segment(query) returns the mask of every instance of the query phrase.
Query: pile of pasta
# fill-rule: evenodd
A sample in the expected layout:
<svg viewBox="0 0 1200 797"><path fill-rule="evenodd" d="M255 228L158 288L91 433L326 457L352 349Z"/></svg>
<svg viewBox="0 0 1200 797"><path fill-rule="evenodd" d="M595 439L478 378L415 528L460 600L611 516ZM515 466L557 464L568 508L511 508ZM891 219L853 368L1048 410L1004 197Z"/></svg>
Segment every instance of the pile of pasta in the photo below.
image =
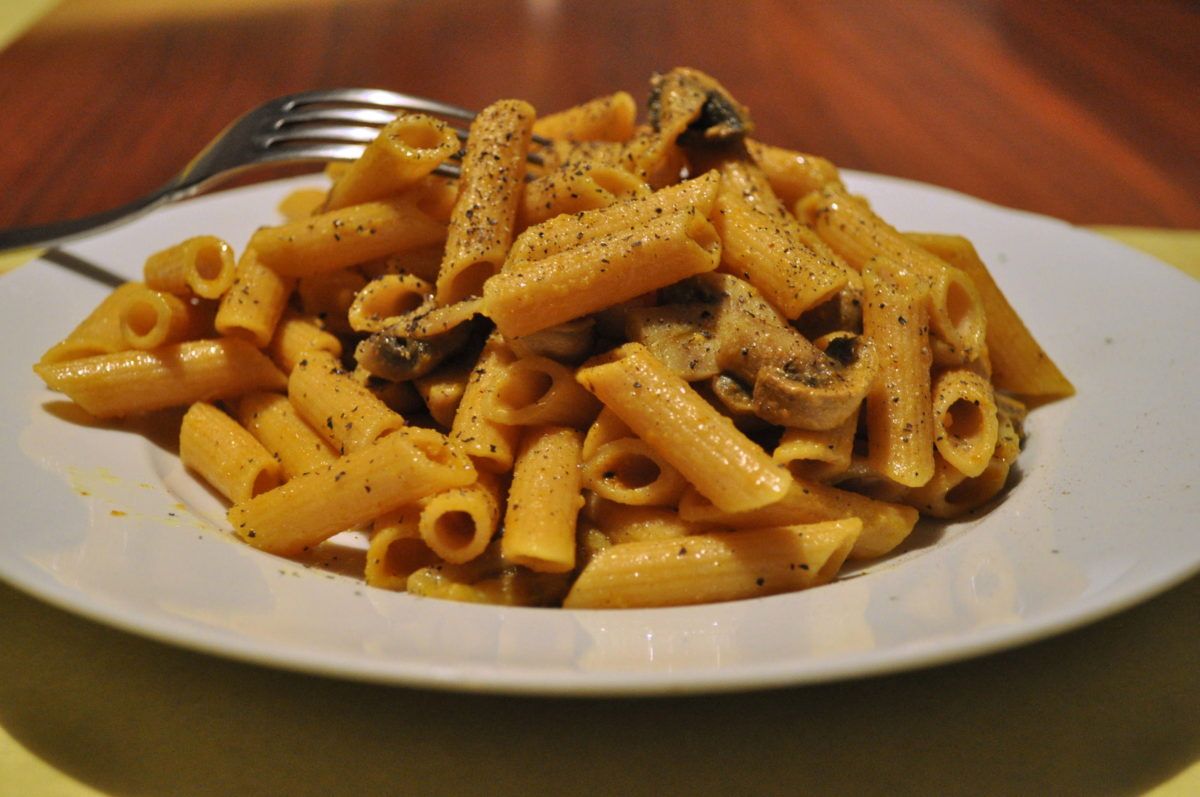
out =
<svg viewBox="0 0 1200 797"><path fill-rule="evenodd" d="M481 110L464 139L442 120L414 112L398 115L353 163L329 165L329 190L299 191L281 205L286 222L257 229L236 258L230 244L210 235L193 238L148 257L142 282L122 285L34 367L46 383L101 419L183 407L178 449L182 462L228 499L232 532L264 552L304 559L341 532L368 534L364 580L378 587L455 600L578 608L668 606L764 596L829 583L848 559L881 558L907 538L921 514L950 519L983 506L1002 490L1019 452L1025 406L1071 395L1073 388L1028 332L967 240L956 235L900 233L845 187L830 161L758 142L747 110L710 76L683 68L653 76L646 121L624 91L539 118L527 102L503 99Z"/></svg>

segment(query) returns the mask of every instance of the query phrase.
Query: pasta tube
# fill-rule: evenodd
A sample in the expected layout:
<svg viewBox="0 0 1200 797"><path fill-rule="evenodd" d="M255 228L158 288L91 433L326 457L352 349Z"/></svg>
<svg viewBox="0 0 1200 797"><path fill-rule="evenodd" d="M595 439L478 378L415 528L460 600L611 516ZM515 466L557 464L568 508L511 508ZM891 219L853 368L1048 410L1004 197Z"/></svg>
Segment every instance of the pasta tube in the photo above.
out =
<svg viewBox="0 0 1200 797"><path fill-rule="evenodd" d="M692 208L656 220L633 232L613 234L536 261L510 263L504 271L490 278L484 286L484 311L506 337L522 336L578 318L691 276L716 269L720 254L720 243L712 224Z"/></svg>
<svg viewBox="0 0 1200 797"><path fill-rule="evenodd" d="M1051 400L1074 395L1074 387L1041 347L1008 301L969 240L960 236L908 233L908 239L959 269L971 279L978 290L987 318L986 345L992 369L991 379L995 387L1034 399Z"/></svg>
<svg viewBox="0 0 1200 797"><path fill-rule="evenodd" d="M932 385L932 415L935 446L944 460L965 475L971 477L979 476L988 465L996 448L999 430L996 404L991 384L975 372L963 368L942 372Z"/></svg>
<svg viewBox="0 0 1200 797"><path fill-rule="evenodd" d="M853 518L825 523L731 532L711 532L678 539L651 540L614 545L597 553L577 578L563 603L564 608L620 608L673 606L758 597L803 589L832 581L847 556L862 526L859 520Z"/></svg>
<svg viewBox="0 0 1200 797"><path fill-rule="evenodd" d="M368 202L322 213L308 218L258 230L250 239L249 247L255 250L261 263L283 276L299 277L334 271L405 250L419 248L441 241L446 235L445 226L422 210L414 197L402 197Z"/></svg>
<svg viewBox="0 0 1200 797"><path fill-rule="evenodd" d="M44 365L123 351L130 348L122 329L121 314L128 298L141 292L145 288L142 283L130 282L119 286L102 300L83 321L76 326L68 336L45 352L39 362Z"/></svg>
<svg viewBox="0 0 1200 797"><path fill-rule="evenodd" d="M658 456L678 470L696 489L725 511L744 511L776 502L784 497L789 483L788 473L689 386L659 363L641 344L631 343L600 359L587 363L577 372L577 379L635 432Z"/></svg>
<svg viewBox="0 0 1200 797"><path fill-rule="evenodd" d="M445 254L437 278L437 299L440 304L449 304L480 294L485 280L498 270L504 261L512 241L526 168L526 155L529 147L535 115L534 109L527 103L515 100L501 100L483 109L472 122L463 158L459 194L452 213L447 234Z"/></svg>
<svg viewBox="0 0 1200 797"><path fill-rule="evenodd" d="M932 355L930 350L928 328L928 307L923 286L917 276L887 260L876 258L865 264L863 272L865 291L863 315L864 336L873 343L879 362L879 369L866 400L866 419L868 431L868 462L873 470L902 485L917 487L928 481L933 475L933 433L930 389Z"/></svg>
<svg viewBox="0 0 1200 797"><path fill-rule="evenodd" d="M636 102L627 92L620 91L613 94L599 97L564 110L549 114L535 121L532 133L547 138L574 141L609 141L618 142L627 140L633 136L636 113Z"/></svg>
<svg viewBox="0 0 1200 797"><path fill-rule="evenodd" d="M158 291L143 286L139 290L128 292L122 304L119 312L121 331L128 348L151 349L188 339L198 338L211 331L212 313L209 308L167 292Z"/></svg>
<svg viewBox="0 0 1200 797"><path fill-rule="evenodd" d="M270 491L234 504L227 515L238 537L259 549L286 556L298 555L341 531L359 526L427 495L473 482L476 474L469 460L443 436L431 430L405 428L335 460L327 466L299 476Z"/></svg>
<svg viewBox="0 0 1200 797"><path fill-rule="evenodd" d="M215 330L222 335L242 338L264 348L272 338L276 326L282 316L295 283L294 279L282 276L261 263L254 248L246 248L236 265L234 281L229 290L222 296L214 322Z"/></svg>
<svg viewBox="0 0 1200 797"><path fill-rule="evenodd" d="M741 512L724 511L694 489L685 493L679 504L679 516L686 521L715 524L739 529L808 523L852 517L862 519L863 527L850 556L857 559L881 556L892 550L910 534L918 519L917 511L907 506L876 500L856 493L815 482L794 478L782 500L760 508Z"/></svg>
<svg viewBox="0 0 1200 797"><path fill-rule="evenodd" d="M577 514L583 505L579 467L583 434L571 428L546 426L529 428L523 435L515 462L501 542L501 552L505 560L539 572L558 573L569 571L575 567Z"/></svg>
<svg viewBox="0 0 1200 797"><path fill-rule="evenodd" d="M144 266L144 279L147 286L153 289L184 296L192 294L206 299L218 299L232 286L235 279L235 260L232 248L225 241L210 235L191 238L154 254L147 259Z"/></svg>
<svg viewBox="0 0 1200 797"><path fill-rule="evenodd" d="M721 165L721 186L717 196L717 211L713 217L722 245L722 269L751 283L786 318L793 319L830 298L845 286L849 278L846 265L816 251L806 243L807 231L787 210L774 194L765 176L753 163L731 160Z"/></svg>
<svg viewBox="0 0 1200 797"><path fill-rule="evenodd" d="M234 502L246 500L276 487L284 480L280 465L263 446L244 428L218 408L207 402L196 402L184 415L180 429L179 444L180 458L183 464L195 471L229 500Z"/></svg>
<svg viewBox="0 0 1200 797"><path fill-rule="evenodd" d="M342 369L333 355L322 351L309 351L291 373L288 380L288 396L300 416L340 454L359 450L405 426L404 418L390 408L367 388Z"/></svg>
<svg viewBox="0 0 1200 797"><path fill-rule="evenodd" d="M374 521L369 541L364 576L366 584L389 590L406 591L408 578L411 574L438 561L438 557L425 543L420 535L418 525L418 510L413 506L408 506L384 515Z"/></svg>
<svg viewBox="0 0 1200 797"><path fill-rule="evenodd" d="M484 552L497 530L504 498L499 478L481 471L478 481L470 485L452 488L423 499L418 522L418 531L424 543L444 561L459 564L472 560Z"/></svg>
<svg viewBox="0 0 1200 797"><path fill-rule="evenodd" d="M464 387L462 396L453 420L450 436L472 459L481 468L498 474L512 469L520 429L493 421L492 407L495 401L495 394L504 371L514 361L514 356L499 334L494 334L489 337Z"/></svg>
<svg viewBox="0 0 1200 797"><path fill-rule="evenodd" d="M459 150L459 143L454 131L443 121L421 113L407 113L399 116L383 128L358 159L352 162L331 187L325 207L327 211L384 198L402 191L430 173Z"/></svg>
<svg viewBox="0 0 1200 797"><path fill-rule="evenodd" d="M602 498L622 504L649 506L672 506L677 504L687 485L683 476L639 439L628 437L602 444L584 462L582 472L584 486Z"/></svg>
<svg viewBox="0 0 1200 797"><path fill-rule="evenodd" d="M286 477L292 478L330 463L337 456L333 450L297 413L294 407L285 395L272 392L254 392L243 396L236 402L236 413L239 423L257 439L280 464Z"/></svg>
<svg viewBox="0 0 1200 797"><path fill-rule="evenodd" d="M694 208L700 216L708 217L712 214L720 181L720 175L715 171L654 192L648 195L631 198L603 208L571 215L557 216L526 230L515 240L506 260L505 269L510 268L512 264L538 260L595 240L619 233L630 232L663 215Z"/></svg>
<svg viewBox="0 0 1200 797"><path fill-rule="evenodd" d="M237 338L183 342L149 351L134 350L52 364L38 364L34 369L50 388L64 393L87 412L99 418L122 417L200 401L231 397L255 390L280 390L286 384L286 377L255 347Z"/></svg>
<svg viewBox="0 0 1200 797"><path fill-rule="evenodd" d="M336 358L342 355L342 343L336 336L325 330L315 317L306 317L288 309L284 314L276 326L272 337L266 348L266 352L281 370L290 374L301 361L311 352L325 352Z"/></svg>
<svg viewBox="0 0 1200 797"><path fill-rule="evenodd" d="M797 204L797 215L808 221L827 244L856 268L864 270L867 262L876 257L885 258L910 271L925 283L925 299L929 306L931 330L948 345L960 362L970 362L980 357L985 347L986 331L985 309L976 285L970 277L915 244L872 212L865 202L837 186L828 186L822 190L813 193Z"/></svg>
<svg viewBox="0 0 1200 797"><path fill-rule="evenodd" d="M519 426L542 425L560 425L584 429L595 419L600 410L600 403L577 382L571 369L547 357L529 357L516 360L503 370L497 379L493 402L488 409L489 417L501 424Z"/></svg>

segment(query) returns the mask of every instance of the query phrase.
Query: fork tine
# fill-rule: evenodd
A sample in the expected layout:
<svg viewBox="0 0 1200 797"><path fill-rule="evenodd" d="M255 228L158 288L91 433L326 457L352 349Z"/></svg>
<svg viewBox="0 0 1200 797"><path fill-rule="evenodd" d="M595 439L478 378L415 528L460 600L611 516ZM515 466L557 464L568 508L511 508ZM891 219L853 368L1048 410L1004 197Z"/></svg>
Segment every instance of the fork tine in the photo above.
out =
<svg viewBox="0 0 1200 797"><path fill-rule="evenodd" d="M299 146L286 146L263 150L258 159L259 163L306 161L319 162L344 161L354 161L362 155L365 146L357 144L317 143L307 143Z"/></svg>
<svg viewBox="0 0 1200 797"><path fill-rule="evenodd" d="M316 123L336 123L357 124L375 127L382 127L397 118L394 112L380 108L330 107L317 106L301 110L294 110L275 120L274 125L277 129L287 126Z"/></svg>
<svg viewBox="0 0 1200 797"><path fill-rule="evenodd" d="M52 245L136 218L161 205L200 194L260 165L299 162L353 161L361 156L366 146L378 136L378 130L402 111L420 112L461 121L472 121L476 115L467 109L411 95L380 89L351 88L304 92L270 100L234 119L167 183L144 197L112 210L62 222L0 231L0 250L38 245ZM461 167L453 161L439 165L434 172L449 177L460 177ZM529 162L543 164L542 156L535 152L527 154ZM552 143L536 134L532 140L542 147ZM454 127L459 138L465 140L468 132Z"/></svg>
<svg viewBox="0 0 1200 797"><path fill-rule="evenodd" d="M322 112L321 106L365 106L393 111L393 115L401 111L429 113L470 122L477 115L468 109L428 99L423 97L380 89L354 88L343 88L305 92L280 98L278 107L291 118L303 118L309 114L319 118ZM553 142L542 136L534 135L531 140L540 146L548 146ZM465 141L466 131L455 127L455 133ZM325 113L334 112L337 108L325 108ZM385 125L390 118L378 123ZM366 111L370 109L349 109Z"/></svg>
<svg viewBox="0 0 1200 797"><path fill-rule="evenodd" d="M474 118L475 114L467 109L421 97L381 89L347 88L314 91L297 94L284 98L283 108L288 111L309 105L334 105L338 104L361 105L423 112L437 114L468 121Z"/></svg>
<svg viewBox="0 0 1200 797"><path fill-rule="evenodd" d="M266 133L258 137L258 143L268 148L293 142L318 142L368 144L377 137L379 131L375 128L349 125L314 124L297 127L287 127Z"/></svg>

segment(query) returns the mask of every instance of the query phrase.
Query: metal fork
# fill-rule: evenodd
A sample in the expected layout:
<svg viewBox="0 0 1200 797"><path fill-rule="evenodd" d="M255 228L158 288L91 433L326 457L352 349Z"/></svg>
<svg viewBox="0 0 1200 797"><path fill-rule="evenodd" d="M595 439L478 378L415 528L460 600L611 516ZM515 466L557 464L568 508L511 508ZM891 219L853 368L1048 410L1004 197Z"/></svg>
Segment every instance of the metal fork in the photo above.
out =
<svg viewBox="0 0 1200 797"><path fill-rule="evenodd" d="M270 100L233 121L169 182L157 190L130 203L87 217L29 227L0 230L0 251L31 247L49 247L131 221L158 207L203 193L258 167L301 162L347 161L356 159L382 128L401 111L420 112L469 123L476 115L467 109L412 95L378 89L344 88L297 93ZM458 165L449 163L440 165L436 171L447 176L458 176ZM461 140L465 140L468 132L458 127L453 127ZM529 160L540 163L539 155L530 153ZM550 142L535 136L535 142L544 145Z"/></svg>

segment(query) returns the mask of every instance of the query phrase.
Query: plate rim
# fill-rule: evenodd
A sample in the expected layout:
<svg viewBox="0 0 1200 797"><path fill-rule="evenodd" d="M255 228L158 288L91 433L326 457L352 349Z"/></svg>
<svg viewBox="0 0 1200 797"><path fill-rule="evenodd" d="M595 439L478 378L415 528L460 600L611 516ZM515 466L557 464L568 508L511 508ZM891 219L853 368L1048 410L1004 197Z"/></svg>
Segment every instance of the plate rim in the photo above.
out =
<svg viewBox="0 0 1200 797"><path fill-rule="evenodd" d="M87 594L54 582L45 571L23 570L0 556L0 581L56 608L118 630L177 647L252 664L339 679L471 693L568 696L671 695L744 691L843 681L938 666L1014 648L1072 631L1123 611L1167 591L1200 573L1200 558L1179 562L1175 569L1121 590L1115 599L1052 611L1014 626L1004 625L978 630L954 644L927 642L890 651L890 655L855 656L837 666L799 667L791 660L739 665L735 674L720 668L679 671L580 671L551 673L528 668L490 669L482 665L431 668L424 664L356 660L354 656L319 651L315 658L299 656L289 648L276 653L217 628L199 628L171 614L139 618L121 609L120 602L106 594L99 603L89 603ZM861 180L891 183L905 190L936 191L954 201L970 203L1041 224L1048 223L1102 240L1107 245L1122 248L1128 256L1155 265L1188 281L1187 276L1154 258L1104 236L1048 216L999 205L946 188L903 178L843 169L850 186ZM234 189L244 194L267 187L281 192L291 185L313 184L313 175ZM227 191L183 203L180 208L221 201ZM513 608L509 611L564 611ZM36 261L22 266L22 270L38 267Z"/></svg>

